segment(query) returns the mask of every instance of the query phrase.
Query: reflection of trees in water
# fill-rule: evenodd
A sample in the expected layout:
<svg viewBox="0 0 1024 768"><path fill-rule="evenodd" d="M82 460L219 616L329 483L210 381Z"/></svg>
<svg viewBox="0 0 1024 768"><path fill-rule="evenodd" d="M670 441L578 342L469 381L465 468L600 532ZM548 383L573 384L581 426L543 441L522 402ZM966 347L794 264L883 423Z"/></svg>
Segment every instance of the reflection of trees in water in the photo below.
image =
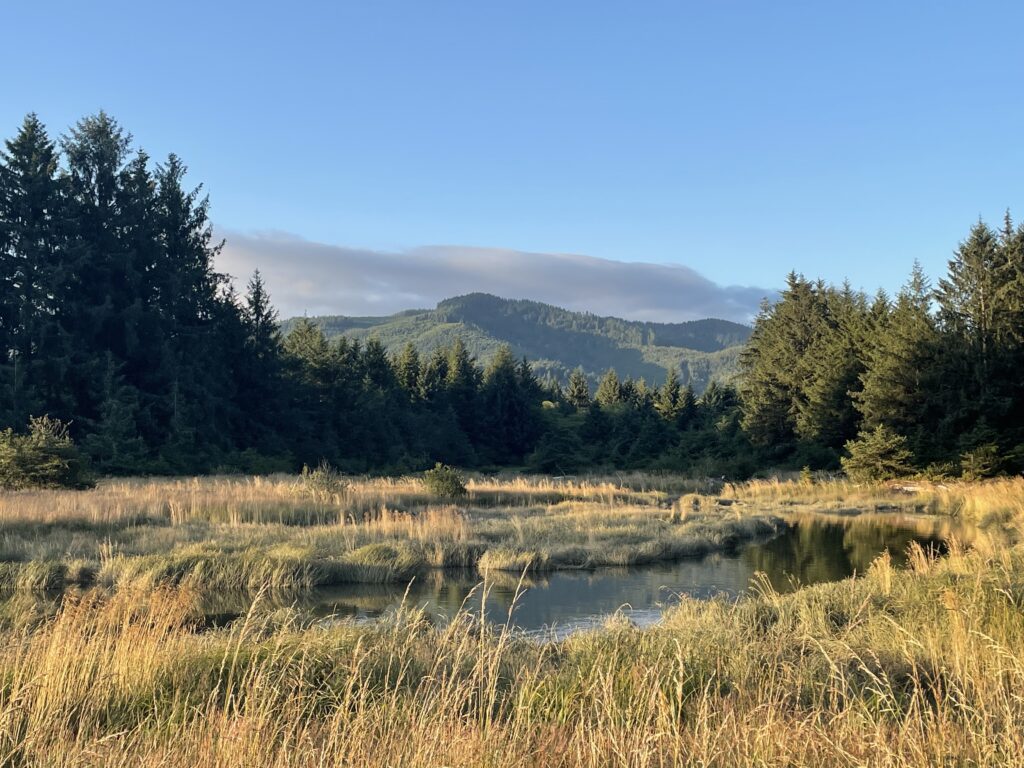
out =
<svg viewBox="0 0 1024 768"><path fill-rule="evenodd" d="M765 573L773 588L779 591L788 591L798 586L843 579L866 571L874 559L888 549L896 565L905 565L907 549L912 542L941 548L940 539L922 535L906 527L883 521L855 519L848 522L825 522L802 520L793 523L786 533L763 544L747 547L742 553L743 559L754 569Z"/></svg>
<svg viewBox="0 0 1024 768"><path fill-rule="evenodd" d="M854 518L809 516L795 519L790 528L776 539L743 548L738 555L716 555L641 568L532 574L520 585L529 591L516 605L513 623L532 628L610 613L625 605L650 611L677 592L703 598L721 592L736 594L745 590L754 571L763 571L776 591L789 591L797 586L842 579L864 571L879 554L888 548L896 564L905 563L907 546L914 540L926 546L941 541L943 531L932 521L870 515ZM424 608L428 616L439 618L454 616L463 607L478 616L481 604L483 577L474 569L424 572L409 584L344 584L297 595L263 595L261 610L287 606L313 617L337 616L376 617L394 610L404 600L408 608ZM494 571L487 576L486 617L494 623L505 623L520 583L520 573ZM213 623L222 624L248 610L252 595L222 596L208 607Z"/></svg>
<svg viewBox="0 0 1024 768"><path fill-rule="evenodd" d="M784 534L763 544L745 548L742 553L743 559L755 570L764 572L773 588L779 591L788 591L796 586L845 578L853 571L843 545L844 533L842 525L796 523Z"/></svg>

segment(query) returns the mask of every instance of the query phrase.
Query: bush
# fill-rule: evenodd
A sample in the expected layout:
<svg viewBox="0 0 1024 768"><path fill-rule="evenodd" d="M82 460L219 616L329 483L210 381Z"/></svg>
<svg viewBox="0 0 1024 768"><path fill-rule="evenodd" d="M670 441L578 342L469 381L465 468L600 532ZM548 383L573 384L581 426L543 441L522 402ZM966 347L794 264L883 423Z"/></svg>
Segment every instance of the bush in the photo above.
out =
<svg viewBox="0 0 1024 768"><path fill-rule="evenodd" d="M426 488L435 496L446 498L458 498L466 495L467 491L463 478L457 470L449 466L437 463L433 469L424 472L423 479Z"/></svg>
<svg viewBox="0 0 1024 768"><path fill-rule="evenodd" d="M300 493L313 498L318 501L328 501L333 497L345 492L349 485L340 472L325 461L321 462L315 469L311 470L304 464L297 489Z"/></svg>
<svg viewBox="0 0 1024 768"><path fill-rule="evenodd" d="M0 488L11 490L39 488L55 488L78 489L92 487L94 482L88 470L87 463L70 437L67 425L56 419L43 416L30 418L28 435L17 434L9 428L0 432Z"/></svg>
<svg viewBox="0 0 1024 768"><path fill-rule="evenodd" d="M998 446L994 443L988 443L975 446L961 454L960 461L962 480L973 481L993 477L1000 473L1002 461Z"/></svg>
<svg viewBox="0 0 1024 768"><path fill-rule="evenodd" d="M881 481L907 475L912 472L911 460L912 455L906 446L906 438L879 424L873 431L860 433L856 440L847 441L845 448L849 455L841 459L842 467L846 474L854 481Z"/></svg>

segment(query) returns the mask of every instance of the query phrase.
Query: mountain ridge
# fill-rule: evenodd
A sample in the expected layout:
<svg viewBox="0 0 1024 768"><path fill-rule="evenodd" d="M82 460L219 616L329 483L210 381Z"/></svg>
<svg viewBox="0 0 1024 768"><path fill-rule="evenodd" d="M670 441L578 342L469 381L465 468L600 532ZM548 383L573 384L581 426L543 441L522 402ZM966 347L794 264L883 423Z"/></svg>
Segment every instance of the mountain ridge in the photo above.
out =
<svg viewBox="0 0 1024 768"><path fill-rule="evenodd" d="M620 377L645 378L650 384L662 381L670 367L676 367L683 381L701 392L711 380L727 381L736 374L739 354L752 329L739 323L713 318L673 323L631 320L564 309L550 304L522 299L508 299L484 293L472 293L441 300L434 309L410 309L386 316L318 316L308 318L330 337L344 336L361 340L376 336L393 354L410 342L424 355L461 337L470 352L485 364L502 344L508 344L517 357L527 357L540 377L550 375L563 381L574 368L579 367L594 381L609 368L615 368ZM281 324L286 333L300 318L290 318Z"/></svg>

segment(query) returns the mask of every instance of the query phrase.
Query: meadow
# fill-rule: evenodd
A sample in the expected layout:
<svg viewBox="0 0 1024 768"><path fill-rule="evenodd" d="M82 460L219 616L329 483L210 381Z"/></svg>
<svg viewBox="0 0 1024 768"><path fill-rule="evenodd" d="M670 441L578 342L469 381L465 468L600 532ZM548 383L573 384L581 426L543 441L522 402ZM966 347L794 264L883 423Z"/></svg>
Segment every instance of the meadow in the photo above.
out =
<svg viewBox="0 0 1024 768"><path fill-rule="evenodd" d="M1024 546L1024 479L944 486L848 486L838 482L751 483L703 493L680 478L640 477L568 483L546 480L473 481L465 501L438 506L413 480L354 482L338 498L302 496L293 479L108 482L93 492L6 495L0 503L5 558L18 554L20 569L39 562L95 569L94 583L111 586L69 594L51 616L31 610L38 597L25 584L9 589L0 652L0 764L62 766L507 766L1024 765ZM907 570L881 556L863 577L779 594L763 581L743 600L684 601L654 627L641 630L614 616L598 631L578 633L561 642L541 643L465 615L439 628L411 609L374 624L307 624L283 611L258 610L275 579L271 571L247 616L222 629L207 631L196 620L203 570L194 568L181 578L154 578L150 566L129 569L128 563L202 549L231 558L254 546L267 557L283 548L317 552L315 537L332 535L343 558L368 546L413 547L415 542L482 542L493 550L548 553L552 560L567 547L583 547L594 565L613 552L641 553L653 541L717 547L788 511L842 515L877 506L973 521L980 533L969 548L953 540L944 558L914 547Z"/></svg>

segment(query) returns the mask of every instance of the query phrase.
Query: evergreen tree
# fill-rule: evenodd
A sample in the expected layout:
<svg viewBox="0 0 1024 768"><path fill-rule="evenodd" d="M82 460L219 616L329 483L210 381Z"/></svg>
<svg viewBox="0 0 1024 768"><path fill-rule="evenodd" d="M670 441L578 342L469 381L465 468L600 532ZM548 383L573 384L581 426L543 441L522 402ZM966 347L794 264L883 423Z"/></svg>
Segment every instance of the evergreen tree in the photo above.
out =
<svg viewBox="0 0 1024 768"><path fill-rule="evenodd" d="M240 355L234 367L237 396L243 423L238 427L238 441L244 450L256 449L266 454L287 454L286 441L281 439L281 433L288 428L286 411L288 394L283 357L283 344L276 311L273 307L260 271L256 269L248 283L245 299L241 309L241 321L244 339Z"/></svg>
<svg viewBox="0 0 1024 768"><path fill-rule="evenodd" d="M420 396L421 374L420 356L412 342L408 342L405 346L395 365L398 382L411 400L417 400Z"/></svg>
<svg viewBox="0 0 1024 768"><path fill-rule="evenodd" d="M613 407L621 403L623 399L622 386L615 369L608 369L600 381L595 395L595 399L603 408Z"/></svg>
<svg viewBox="0 0 1024 768"><path fill-rule="evenodd" d="M807 383L812 380L813 359L809 353L827 327L827 310L823 285L813 283L792 272L787 279L787 287L778 303L763 306L747 346L741 357L742 376L743 426L754 443L769 448L775 456L784 456L795 447L797 434L796 416L805 405Z"/></svg>
<svg viewBox="0 0 1024 768"><path fill-rule="evenodd" d="M64 202L57 176L58 160L56 146L35 114L28 114L15 138L6 142L0 157L0 332L0 422L18 428L27 422L30 413L46 412L67 420L76 415L76 405L64 385L71 368L69 341L61 318L68 308L65 284L69 277L62 267Z"/></svg>
<svg viewBox="0 0 1024 768"><path fill-rule="evenodd" d="M866 297L854 292L847 283L840 292L830 288L825 291L825 316L820 331L808 349L808 377L802 387L803 396L796 401L795 432L801 440L812 445L837 451L858 433L859 417L851 395L860 389L860 377L864 370L864 354L871 331Z"/></svg>
<svg viewBox="0 0 1024 768"><path fill-rule="evenodd" d="M934 439L936 424L934 381L936 355L940 341L931 310L931 291L920 266L915 264L910 280L898 295L894 306L883 323L874 330L875 342L867 352L864 371L861 375L861 389L853 395L856 406L862 417L864 431L871 431L881 426L907 437L914 452L920 460L934 456L935 450L930 444Z"/></svg>
<svg viewBox="0 0 1024 768"><path fill-rule="evenodd" d="M103 397L100 407L100 417L83 442L82 448L90 457L95 468L103 474L124 474L137 473L144 470L147 457L146 445L140 436L137 423L139 408L138 392L125 384L112 355L108 353L102 391Z"/></svg>
<svg viewBox="0 0 1024 768"><path fill-rule="evenodd" d="M907 440L884 425L879 424L869 431L863 433L855 440L849 441L846 445L847 455L842 458L842 468L854 481L879 481L898 477L908 474L911 470L912 453L907 448Z"/></svg>
<svg viewBox="0 0 1024 768"><path fill-rule="evenodd" d="M420 389L422 398L435 406L441 403L447 405L446 391L449 367L447 351L442 348L436 348L431 355L422 370Z"/></svg>
<svg viewBox="0 0 1024 768"><path fill-rule="evenodd" d="M539 430L536 393L522 377L523 371L515 360L509 347L503 344L484 373L481 392L480 443L486 446L488 454L495 463L506 464L519 461L532 449Z"/></svg>
<svg viewBox="0 0 1024 768"><path fill-rule="evenodd" d="M655 408L661 414L662 418L671 424L676 425L681 412L681 388L678 375L675 368L670 368L667 373L666 380L658 392L655 401Z"/></svg>
<svg viewBox="0 0 1024 768"><path fill-rule="evenodd" d="M589 384L582 368L576 368L570 376L565 394L566 400L569 405L577 409L584 409L588 407L591 401Z"/></svg>
<svg viewBox="0 0 1024 768"><path fill-rule="evenodd" d="M446 385L446 396L448 403L455 412L462 430L477 445L475 438L479 437L478 422L478 415L476 411L476 397L481 375L460 336L455 341L449 352Z"/></svg>
<svg viewBox="0 0 1024 768"><path fill-rule="evenodd" d="M983 412L996 415L994 410L1001 410L1004 404L996 403L997 395L993 385L998 359L1001 312L1000 298L1003 293L1000 279L1004 274L1004 251L1000 246L998 235L980 220L971 230L967 239L961 243L949 264L947 277L939 281L936 293L939 320L945 341L943 346L951 372L963 376L965 407L975 406Z"/></svg>
<svg viewBox="0 0 1024 768"><path fill-rule="evenodd" d="M678 405L677 426L683 430L689 427L696 421L698 408L697 400L692 386L687 385L681 389L678 401Z"/></svg>

